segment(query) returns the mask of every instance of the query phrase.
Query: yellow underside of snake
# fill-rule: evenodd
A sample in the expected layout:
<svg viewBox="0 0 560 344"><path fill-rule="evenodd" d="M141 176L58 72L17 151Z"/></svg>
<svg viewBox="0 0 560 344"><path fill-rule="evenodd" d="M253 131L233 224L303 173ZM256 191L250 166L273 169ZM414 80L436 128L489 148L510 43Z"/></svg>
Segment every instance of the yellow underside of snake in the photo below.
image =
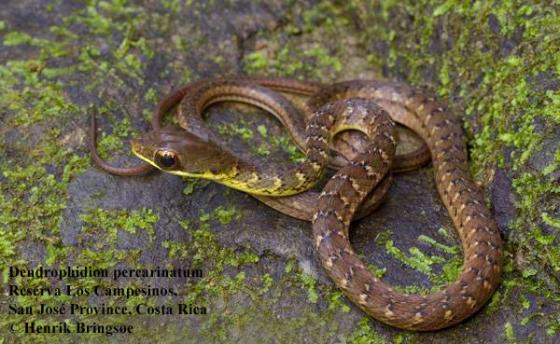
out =
<svg viewBox="0 0 560 344"><path fill-rule="evenodd" d="M252 194L272 196L295 194L310 189L330 160L330 143L336 133L350 128L362 132L369 140L360 151L336 157L345 164L327 184L313 207L312 222L314 241L322 263L329 275L348 298L371 316L395 327L423 331L444 328L464 320L484 305L499 284L502 266L502 240L481 193L469 174L466 147L459 122L436 100L403 84L379 81L349 81L321 87L316 84L284 80L257 79L253 80L221 80L201 82L181 101L179 117L181 130L164 128L143 136L133 143L135 154L160 169L180 175L210 179ZM437 188L461 239L464 255L463 269L457 280L438 292L426 295L405 294L396 290L370 273L351 247L348 237L349 225L359 207L379 182L383 180L390 169L394 152L393 125L387 115L415 131L426 142L433 163ZM264 87L250 86L254 82L281 90L284 84L289 91L300 89L302 93L313 94L307 104L312 115L307 121L305 133L292 134L297 144L306 150L308 161L292 169L282 172L263 169L239 158L219 144L219 139L205 127L201 115L205 108L215 102L235 99L272 111L288 127L304 126L297 119L282 116L282 112L291 107L286 100L278 97ZM241 95L232 90L239 83L244 84Z"/></svg>

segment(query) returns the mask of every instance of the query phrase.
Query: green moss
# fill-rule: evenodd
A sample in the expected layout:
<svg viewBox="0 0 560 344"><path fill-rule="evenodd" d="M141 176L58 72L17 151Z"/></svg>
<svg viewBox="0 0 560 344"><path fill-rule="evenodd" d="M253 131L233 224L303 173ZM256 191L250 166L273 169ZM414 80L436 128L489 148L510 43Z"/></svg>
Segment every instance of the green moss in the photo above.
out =
<svg viewBox="0 0 560 344"><path fill-rule="evenodd" d="M160 218L150 209L145 208L134 210L130 212L124 209L104 210L105 209L93 208L80 215L80 219L84 222L81 235L86 237L91 236L95 238L102 237L107 238L107 244L114 245L117 241L117 236L119 229L135 235L139 229L144 230L148 235L150 242L154 240L155 234L154 226ZM96 239L96 246L104 243Z"/></svg>
<svg viewBox="0 0 560 344"><path fill-rule="evenodd" d="M553 319L548 325L546 329L546 331L547 335L551 337L555 336L559 331L560 333L560 321L557 319Z"/></svg>
<svg viewBox="0 0 560 344"><path fill-rule="evenodd" d="M551 217L548 213L544 212L540 214L541 215L543 222L550 226L555 228L560 229L560 219L555 218Z"/></svg>
<svg viewBox="0 0 560 344"><path fill-rule="evenodd" d="M271 45L265 44L263 50L259 50L245 54L243 60L244 70L249 74L265 74L301 78L305 76L317 79L325 79L342 74L344 57L352 55L344 48L344 44L334 44L334 38L340 43L340 38L338 29L342 26L348 25L348 21L335 6L329 3L321 3L303 10L298 6L293 6L293 17L303 16L303 23L293 22L286 24L283 31L288 35L262 34L263 41L271 41ZM332 38L333 42L325 41L327 37ZM332 15L334 10L338 15Z"/></svg>
<svg viewBox="0 0 560 344"><path fill-rule="evenodd" d="M369 324L370 320L368 317L364 317L359 323L355 331L350 334L348 338L348 343L359 344L384 344L388 342L380 335L373 330L371 328Z"/></svg>
<svg viewBox="0 0 560 344"><path fill-rule="evenodd" d="M16 166L10 168L2 165L3 175L8 180L0 185L3 195L0 199L0 208L1 212L0 219L4 227L8 232L17 233L23 228L33 237L37 239L50 241L52 235L57 233L62 211L66 206L60 202L60 198L64 197L65 187L64 183L57 181L54 175L48 173L44 167L35 165L30 165L26 167Z"/></svg>
<svg viewBox="0 0 560 344"><path fill-rule="evenodd" d="M267 146L260 144L262 145L258 145L255 149L255 154L259 155L257 156L265 157L269 155L270 155L271 152Z"/></svg>
<svg viewBox="0 0 560 344"><path fill-rule="evenodd" d="M263 52L256 51L251 53L247 54L245 58L245 68L251 73L255 73L259 71L261 71L267 68L269 63L268 59L265 56Z"/></svg>
<svg viewBox="0 0 560 344"><path fill-rule="evenodd" d="M265 273L262 277L262 287L259 292L263 294L268 292L273 284L273 278L267 273Z"/></svg>
<svg viewBox="0 0 560 344"><path fill-rule="evenodd" d="M220 206L214 210L217 219L222 225L229 224L231 221L240 219L241 218L241 214L238 210L238 209L231 205L226 207L222 206Z"/></svg>
<svg viewBox="0 0 560 344"><path fill-rule="evenodd" d="M340 291L331 292L328 298L329 302L329 310L333 311L340 310L344 313L346 313L350 312L350 308L346 302L345 303L345 298L341 292Z"/></svg>
<svg viewBox="0 0 560 344"><path fill-rule="evenodd" d="M41 39L35 38L26 33L22 32L10 32L4 35L3 45L8 47L13 46L27 44L34 46L44 46L50 43L49 41Z"/></svg>
<svg viewBox="0 0 560 344"><path fill-rule="evenodd" d="M433 247L449 254L453 254L454 255L458 254L460 250L458 247L445 245L438 242L434 239L428 236L424 235L420 235L418 238L419 241L426 243Z"/></svg>
<svg viewBox="0 0 560 344"><path fill-rule="evenodd" d="M318 61L318 66L322 69L331 68L337 73L342 71L342 64L339 59L331 55L322 47L315 47L305 51L303 56L312 57Z"/></svg>
<svg viewBox="0 0 560 344"><path fill-rule="evenodd" d="M289 154L289 159L294 162L301 162L305 160L305 154L301 151L299 149L288 136L276 136L272 137L271 143L274 148L279 148Z"/></svg>
<svg viewBox="0 0 560 344"><path fill-rule="evenodd" d="M118 152L122 152L124 146L123 143L124 140L129 138L132 131L130 124L130 120L127 118L118 121L113 117L111 128L111 134L107 134L103 133L99 138L97 142L98 152L103 159L107 159L110 155ZM104 109L105 111L109 111L109 109Z"/></svg>
<svg viewBox="0 0 560 344"><path fill-rule="evenodd" d="M200 212L198 220L206 226L209 226L209 221L214 220L218 221L221 225L226 225L235 220L241 219L242 215L240 211L236 207L232 205L224 206L219 206L210 213L202 211Z"/></svg>
<svg viewBox="0 0 560 344"><path fill-rule="evenodd" d="M187 195L188 196L192 194L196 189L200 189L203 188L209 184L209 181L200 179L192 178L184 178L185 183L186 185L184 189L183 190L183 194Z"/></svg>
<svg viewBox="0 0 560 344"><path fill-rule="evenodd" d="M8 273L9 263L7 262L12 262L15 257L16 251L15 252L17 242L23 239L23 235L3 230L0 230L0 269L3 273L3 283L8 283Z"/></svg>
<svg viewBox="0 0 560 344"><path fill-rule="evenodd" d="M222 135L236 136L242 139L243 141L248 142L252 140L254 136L253 131L249 128L247 123L245 120L241 120L239 123L235 123L219 124L217 127L218 132Z"/></svg>
<svg viewBox="0 0 560 344"><path fill-rule="evenodd" d="M317 303L318 299L318 295L316 287L316 280L311 276L307 274L301 272L300 277L300 278L304 285L307 290L308 301L311 303Z"/></svg>
<svg viewBox="0 0 560 344"><path fill-rule="evenodd" d="M507 322L504 326L504 336L508 342L509 343L517 343L517 339L512 324L509 322Z"/></svg>
<svg viewBox="0 0 560 344"><path fill-rule="evenodd" d="M268 135L268 130L263 124L256 126L256 130L261 138L267 140L263 143L257 143L256 136L250 124L246 120L242 119L238 122L234 123L222 123L215 125L213 125L220 135L240 138L244 142L251 145L250 150L255 154L259 156L268 156L273 150L281 150L287 153L291 161L296 162L301 162L305 160L305 155L294 143L292 138L284 134L278 135Z"/></svg>
<svg viewBox="0 0 560 344"><path fill-rule="evenodd" d="M380 268L375 265L370 263L371 264L367 264L367 267L370 272L375 276L378 278L381 278L386 274L387 270L386 268Z"/></svg>
<svg viewBox="0 0 560 344"><path fill-rule="evenodd" d="M261 136L261 137L266 138L268 134L268 130L267 130L266 126L263 125L259 125L257 128L257 130Z"/></svg>
<svg viewBox="0 0 560 344"><path fill-rule="evenodd" d="M412 251L413 247L410 251L411 255L407 255L395 246L392 240L387 240L385 243L385 248L389 254L398 260L410 267L426 274L430 274L432 270L431 271L431 266L434 262L430 258L423 254L416 248Z"/></svg>
<svg viewBox="0 0 560 344"><path fill-rule="evenodd" d="M413 269L423 273L428 276L434 285L430 290L415 286L395 286L400 290L410 293L426 293L435 291L457 278L461 270L462 264L462 258L458 249L439 243L434 239L421 234L418 238L419 241L427 243L431 246L439 249L451 255L451 258L446 258L434 255L429 255L425 253L417 247L410 247L407 254L395 246L389 231L385 231L376 237L376 243L383 246L388 253L394 258ZM441 272L434 272L433 265L441 265ZM380 271L377 269L372 272L383 275L386 269Z"/></svg>

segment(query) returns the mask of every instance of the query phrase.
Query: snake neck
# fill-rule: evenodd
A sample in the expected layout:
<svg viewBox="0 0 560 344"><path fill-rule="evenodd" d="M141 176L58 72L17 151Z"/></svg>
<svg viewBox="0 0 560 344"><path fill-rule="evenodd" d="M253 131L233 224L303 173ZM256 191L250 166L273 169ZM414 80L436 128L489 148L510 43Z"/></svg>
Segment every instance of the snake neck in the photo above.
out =
<svg viewBox="0 0 560 344"><path fill-rule="evenodd" d="M228 174L214 175L208 178L227 186L253 195L282 197L297 194L308 190L314 186L321 176L324 169L325 164L321 164L309 159L295 167L284 171L278 171L265 168L243 161L239 162L238 166Z"/></svg>
<svg viewBox="0 0 560 344"><path fill-rule="evenodd" d="M254 195L269 196L288 196L300 193L308 190L316 184L328 162L329 143L330 139L329 130L333 123L333 118L310 122L305 131L300 130L303 126L303 119L289 101L279 94L248 80L217 80L203 85L192 95L183 99L180 109L179 121L182 127L202 132L204 125L201 115L210 105L225 101L234 101L249 104L262 109L272 114L286 126L292 128L290 133L298 147L305 150L307 160L293 168L283 171L274 170L245 161L239 160L235 168L229 171L211 175L205 175L200 177L213 180L225 185ZM285 82L275 82L263 78L260 83L274 86L278 89L284 89L303 94L309 94L319 86ZM224 147L228 145L209 131L207 135L210 140L217 142L219 146Z"/></svg>

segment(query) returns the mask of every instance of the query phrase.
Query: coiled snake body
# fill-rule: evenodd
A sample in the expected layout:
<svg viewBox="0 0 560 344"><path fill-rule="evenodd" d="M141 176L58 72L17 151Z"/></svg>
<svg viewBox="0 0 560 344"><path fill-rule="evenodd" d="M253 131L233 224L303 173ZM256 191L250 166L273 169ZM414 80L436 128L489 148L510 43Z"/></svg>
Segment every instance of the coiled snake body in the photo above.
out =
<svg viewBox="0 0 560 344"><path fill-rule="evenodd" d="M458 323L478 310L489 298L499 283L502 264L502 241L497 227L484 203L482 194L472 180L469 172L466 147L460 125L456 119L448 114L436 101L401 84L377 82L352 81L340 83L324 88L311 101L312 106L328 100L350 97L365 97L373 99L393 116L398 118L422 137L430 149L438 191L455 225L463 246L464 258L463 269L458 279L439 292L427 295L410 295L398 292L372 275L352 250L348 237L348 224L352 216L354 204L358 203L371 187L371 182L362 178L354 178L348 173L345 178L334 179L327 184L319 201L319 210L313 223L313 232L321 260L331 277L348 298L373 317L393 326L413 330L432 330L446 327ZM365 176L371 161L360 161L351 167L358 176ZM351 193L345 199L341 196L345 193Z"/></svg>
<svg viewBox="0 0 560 344"><path fill-rule="evenodd" d="M211 179L241 190L262 195L293 194L308 189L329 161L329 141L338 132L349 129L360 130L369 138L364 150L350 157L350 161L331 178L313 206L299 211L299 218L312 219L314 241L324 268L346 296L372 317L396 327L420 331L440 329L457 323L476 312L489 298L499 283L502 264L502 243L499 233L480 192L470 177L465 143L459 122L433 99L402 84L378 81L347 81L324 87L311 83L269 79L202 82L179 91L159 108L158 118L182 98L179 120L184 130L162 128L145 135L133 143L135 153L150 164L171 173ZM410 295L395 291L391 286L373 276L353 251L348 238L349 225L359 207L379 182L385 180L394 154L393 126L385 111L396 121L414 130L427 144L434 167L437 188L457 230L463 246L464 258L463 269L458 279L439 292L427 295ZM253 82L285 91L313 95L308 102L308 109L315 114L308 120L305 135L292 133L297 144L306 148L309 159L303 164L283 174L273 173L268 175L251 164L241 160L216 142L216 138L204 127L200 114L211 103L226 100L238 100L259 106L272 112L288 127L298 125L289 113L291 105ZM374 206L379 200L378 193L386 192L373 192ZM277 209L294 209L281 204Z"/></svg>

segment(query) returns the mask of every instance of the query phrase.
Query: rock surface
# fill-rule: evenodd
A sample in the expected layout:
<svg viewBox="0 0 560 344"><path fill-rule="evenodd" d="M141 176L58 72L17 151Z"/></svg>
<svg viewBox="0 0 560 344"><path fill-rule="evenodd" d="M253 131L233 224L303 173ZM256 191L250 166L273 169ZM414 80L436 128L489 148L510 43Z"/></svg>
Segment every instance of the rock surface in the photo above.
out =
<svg viewBox="0 0 560 344"><path fill-rule="evenodd" d="M98 278L29 280L4 276L1 286L16 285L39 287L70 285L75 288L109 287L174 288L179 294L173 297L44 296L1 296L0 342L48 342L50 336L22 334L24 323L43 318L48 324L63 321L135 326L132 335L72 334L55 337L61 342L262 343L489 343L516 342L553 343L559 341L560 204L558 178L560 162L557 72L558 45L553 43L558 8L536 4L461 5L453 1L403 4L383 0L371 6L355 0L343 5L328 2L202 1L55 1L9 0L0 7L0 186L0 268L5 272L13 265L21 268L83 266L104 269L168 267L202 269L203 278ZM464 120L476 179L485 189L490 206L508 245L504 282L488 305L474 317L450 329L431 333L407 333L381 324L344 299L322 269L312 245L310 224L282 215L245 194L214 183L188 180L162 173L127 178L111 176L90 165L85 143L89 115L95 106L101 116L101 152L116 164L136 162L129 154L128 138L148 129L148 120L158 101L176 87L192 80L242 73L281 76L328 81L358 78L393 78L439 93ZM460 244L434 185L431 166L397 175L386 201L374 214L353 224L351 239L355 249L381 278L410 292L426 292L452 281L462 263ZM208 111L208 124L241 154L257 155L267 164L285 164L299 156L281 125L262 111L238 104L221 104ZM37 306L41 304L126 305L135 311L130 315L7 315L7 305ZM181 303L207 307L207 315L135 315L137 304L162 305Z"/></svg>

